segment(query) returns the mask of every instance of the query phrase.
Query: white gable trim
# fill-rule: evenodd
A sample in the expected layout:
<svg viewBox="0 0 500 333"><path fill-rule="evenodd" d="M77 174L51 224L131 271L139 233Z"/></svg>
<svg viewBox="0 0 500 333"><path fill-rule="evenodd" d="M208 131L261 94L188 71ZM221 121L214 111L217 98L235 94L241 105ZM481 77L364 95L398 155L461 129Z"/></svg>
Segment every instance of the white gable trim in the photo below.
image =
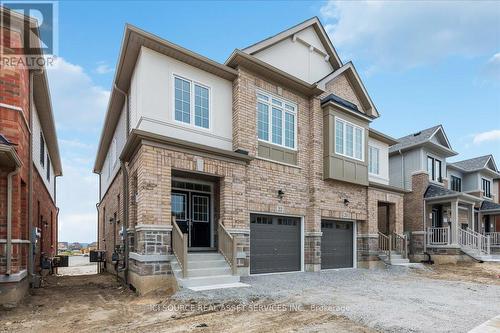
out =
<svg viewBox="0 0 500 333"><path fill-rule="evenodd" d="M429 141L439 132L441 132L446 142L446 148L452 150L452 148L449 140L448 139L446 134L442 126L439 126L429 138L428 141Z"/></svg>
<svg viewBox="0 0 500 333"><path fill-rule="evenodd" d="M270 37L241 50L248 54L253 55L258 52L270 47L283 40L290 37L294 38L294 40L301 38L294 35L311 26L314 28L327 52L327 56L326 60L330 62L333 68L339 68L343 65L324 28L317 17L313 17L295 26Z"/></svg>

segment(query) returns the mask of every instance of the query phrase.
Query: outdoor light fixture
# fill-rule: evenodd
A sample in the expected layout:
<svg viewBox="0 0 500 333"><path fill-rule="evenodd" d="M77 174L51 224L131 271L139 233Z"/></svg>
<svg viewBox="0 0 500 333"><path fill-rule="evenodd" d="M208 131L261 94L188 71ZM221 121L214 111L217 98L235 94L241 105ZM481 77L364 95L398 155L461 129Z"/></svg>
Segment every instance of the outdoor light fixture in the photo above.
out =
<svg viewBox="0 0 500 333"><path fill-rule="evenodd" d="M278 198L281 199L282 199L285 193L284 192L281 188L279 191L278 189Z"/></svg>
<svg viewBox="0 0 500 333"><path fill-rule="evenodd" d="M349 201L347 198L345 199L344 200L344 205L347 206L348 206L350 202Z"/></svg>

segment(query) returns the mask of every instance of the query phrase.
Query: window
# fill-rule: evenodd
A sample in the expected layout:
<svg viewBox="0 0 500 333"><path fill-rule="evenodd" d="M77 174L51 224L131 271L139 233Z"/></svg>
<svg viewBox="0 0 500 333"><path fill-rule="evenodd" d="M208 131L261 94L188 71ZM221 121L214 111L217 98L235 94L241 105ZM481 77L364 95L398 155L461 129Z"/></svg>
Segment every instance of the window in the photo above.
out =
<svg viewBox="0 0 500 333"><path fill-rule="evenodd" d="M51 174L50 170L51 168L49 155L47 155L47 164L46 177L49 182L50 182L50 178Z"/></svg>
<svg viewBox="0 0 500 333"><path fill-rule="evenodd" d="M190 82L176 77L175 80L175 119L182 122L186 123L190 123L190 96L191 92L190 89Z"/></svg>
<svg viewBox="0 0 500 333"><path fill-rule="evenodd" d="M429 156L427 158L427 170L429 174L429 179L433 181L442 182L442 162L439 160Z"/></svg>
<svg viewBox="0 0 500 333"><path fill-rule="evenodd" d="M177 77L174 77L174 86L175 90L174 95L174 113L175 120L188 124L194 124L195 126L208 129L210 126L210 120L209 88L200 85L188 80ZM194 91L194 98L192 95L192 91ZM192 106L194 106L194 111L192 110Z"/></svg>
<svg viewBox="0 0 500 333"><path fill-rule="evenodd" d="M209 201L208 197L204 196L200 196L194 195L192 196L193 204L193 221L200 222L208 222L209 220Z"/></svg>
<svg viewBox="0 0 500 333"><path fill-rule="evenodd" d="M488 198L491 198L491 184L489 180L482 178L482 187L483 195Z"/></svg>
<svg viewBox="0 0 500 333"><path fill-rule="evenodd" d="M379 175L379 149L371 146L369 146L369 152L368 156L369 164L369 173L375 174Z"/></svg>
<svg viewBox="0 0 500 333"><path fill-rule="evenodd" d="M364 159L364 130L363 128L341 119L336 118L335 123L335 153L341 155L363 161Z"/></svg>
<svg viewBox="0 0 500 333"><path fill-rule="evenodd" d="M113 169L116 164L117 160L117 144L116 139L117 138L113 139L111 146L111 152L110 150L111 158L111 169Z"/></svg>
<svg viewBox="0 0 500 333"><path fill-rule="evenodd" d="M208 89L204 87L195 84L195 125L201 127L205 128L209 128L209 96Z"/></svg>
<svg viewBox="0 0 500 333"><path fill-rule="evenodd" d="M45 143L44 139L43 134L44 133L40 132L40 163L42 167L44 166L45 156Z"/></svg>
<svg viewBox="0 0 500 333"><path fill-rule="evenodd" d="M273 144L283 146L287 148L296 149L296 106L290 103L263 93L257 93L257 132L259 140L269 142Z"/></svg>
<svg viewBox="0 0 500 333"><path fill-rule="evenodd" d="M457 177L452 175L451 178L451 190L459 192L463 191L461 189L461 182L462 182L461 178Z"/></svg>
<svg viewBox="0 0 500 333"><path fill-rule="evenodd" d="M184 220L186 219L187 205L186 199L186 195L184 194L173 193L171 198L172 202L171 203L172 215L173 215L179 220Z"/></svg>

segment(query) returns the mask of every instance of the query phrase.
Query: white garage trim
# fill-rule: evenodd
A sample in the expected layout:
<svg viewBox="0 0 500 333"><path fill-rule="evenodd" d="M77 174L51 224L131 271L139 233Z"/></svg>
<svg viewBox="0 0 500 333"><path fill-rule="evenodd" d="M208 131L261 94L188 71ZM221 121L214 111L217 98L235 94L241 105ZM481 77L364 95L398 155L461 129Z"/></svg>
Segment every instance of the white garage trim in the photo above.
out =
<svg viewBox="0 0 500 333"><path fill-rule="evenodd" d="M250 214L256 214L272 216L276 216L293 217L300 218L301 228L300 226L301 238L300 236L301 242L301 250L300 252L301 256L300 260L301 264L300 263L301 269L298 271L282 272L264 273L256 273L252 274L250 264L251 260L249 260L249 265L248 269L249 273L249 276L263 276L267 275L288 274L300 272L304 272L304 258L305 236L305 225L304 216L300 215L289 214L281 213L275 213L255 211L249 211L249 224L250 222ZM250 231L249 236L249 248L251 248L251 244L252 236ZM250 256L252 256L252 252L250 252Z"/></svg>

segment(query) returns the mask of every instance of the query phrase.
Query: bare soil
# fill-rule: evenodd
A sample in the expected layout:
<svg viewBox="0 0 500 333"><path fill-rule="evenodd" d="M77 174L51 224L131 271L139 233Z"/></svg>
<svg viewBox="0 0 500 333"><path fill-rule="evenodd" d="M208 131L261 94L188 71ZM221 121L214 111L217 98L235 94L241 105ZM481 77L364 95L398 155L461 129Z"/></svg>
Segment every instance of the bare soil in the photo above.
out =
<svg viewBox="0 0 500 333"><path fill-rule="evenodd" d="M469 263L461 262L463 263L451 264L429 265L426 266L427 270L421 270L415 271L419 274L429 278L442 280L470 282L500 285L500 263Z"/></svg>
<svg viewBox="0 0 500 333"><path fill-rule="evenodd" d="M124 287L111 274L70 276L52 276L47 278L42 288L37 289L14 309L0 309L0 332L136 332L366 332L465 332L496 314L493 309L500 294L500 264L465 263L454 265L434 265L418 270L385 269L381 270L360 270L314 273L303 273L246 278L246 282L252 284L252 288L240 288L198 293L186 290L179 291L175 296L165 293L153 293L139 297L132 291ZM347 312L325 306L329 304L345 305L350 308ZM479 297L478 304L470 295Z"/></svg>
<svg viewBox="0 0 500 333"><path fill-rule="evenodd" d="M374 332L373 330L357 324L341 316L334 315L327 311L319 311L306 306L299 309L286 309L286 306L275 311L257 311L259 306L263 307L277 305L267 301L255 300L244 309L235 303L202 303L193 300L185 302L170 299L168 295L157 293L140 297L117 282L114 276L108 274L98 275L64 276L50 277L46 280L43 288L37 289L17 307L12 309L0 309L0 331L11 332L68 332L125 331L144 332L148 331L177 332L299 332Z"/></svg>

